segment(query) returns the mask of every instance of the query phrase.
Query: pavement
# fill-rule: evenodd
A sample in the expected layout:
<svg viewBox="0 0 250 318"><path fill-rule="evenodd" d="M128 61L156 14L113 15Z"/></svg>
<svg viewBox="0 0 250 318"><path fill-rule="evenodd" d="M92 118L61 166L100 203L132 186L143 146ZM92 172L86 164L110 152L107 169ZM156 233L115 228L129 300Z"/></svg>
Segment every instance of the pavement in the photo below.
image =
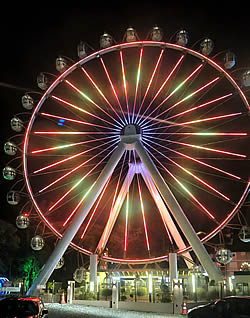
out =
<svg viewBox="0 0 250 318"><path fill-rule="evenodd" d="M175 315L160 313L137 312L135 311L115 310L115 309L100 307L95 307L71 304L66 304L48 303L45 305L49 312L49 318L57 318L61 317L68 318L75 318L79 317L92 318L100 317L105 318L156 318L160 317L171 318L182 318L186 316L180 315Z"/></svg>

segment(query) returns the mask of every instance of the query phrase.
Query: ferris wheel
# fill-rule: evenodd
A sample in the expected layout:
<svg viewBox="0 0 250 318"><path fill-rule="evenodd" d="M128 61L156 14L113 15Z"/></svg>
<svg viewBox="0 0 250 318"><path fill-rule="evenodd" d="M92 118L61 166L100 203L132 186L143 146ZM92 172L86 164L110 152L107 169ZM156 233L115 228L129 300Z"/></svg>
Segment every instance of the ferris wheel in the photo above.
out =
<svg viewBox="0 0 250 318"><path fill-rule="evenodd" d="M140 41L134 29L129 27L122 44L114 44L111 36L105 33L101 38L101 50L87 55L85 43L81 43L78 49L80 60L70 65L66 57L58 57L56 65L61 74L52 81L44 72L39 75L38 84L45 92L33 111L26 130L23 148L23 164L25 180L30 197L42 221L60 238L76 249L88 255L96 252L103 260L122 263L148 263L167 259L169 251L173 250L190 258L189 250L193 249L202 263L207 259L203 244L218 233L235 215L246 197L249 187L248 162L249 150L249 104L240 86L229 73L235 62L234 53L226 52L224 66L208 57L214 47L211 39L203 39L199 51L187 47L187 32L183 30L177 33L176 44L163 42L161 28L153 28L150 40ZM246 86L250 86L250 72L245 72L242 83ZM27 106L33 104L32 98L27 94L24 101ZM201 238L199 232L205 233Z"/></svg>

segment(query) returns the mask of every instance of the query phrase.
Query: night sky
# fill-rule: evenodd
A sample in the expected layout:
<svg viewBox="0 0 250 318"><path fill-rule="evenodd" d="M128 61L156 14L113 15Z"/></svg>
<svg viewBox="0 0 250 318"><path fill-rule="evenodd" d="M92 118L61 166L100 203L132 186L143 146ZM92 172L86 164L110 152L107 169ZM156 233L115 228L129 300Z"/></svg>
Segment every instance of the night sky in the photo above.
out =
<svg viewBox="0 0 250 318"><path fill-rule="evenodd" d="M67 56L78 61L76 46L81 40L85 41L91 46L97 50L99 49L99 37L105 31L112 35L117 42L121 42L124 32L128 26L132 26L136 29L141 40L145 39L151 28L156 24L164 29L164 41L168 41L177 30L184 28L190 33L189 47L200 39L206 36L214 40L215 44L214 54L226 49L231 49L236 55L238 67L250 66L250 31L249 14L246 8L235 8L232 2L224 3L222 7L216 8L216 1L209 8L203 9L179 6L179 8L168 7L156 2L140 5L132 3L119 3L112 5L104 5L100 6L98 1L92 6L76 6L74 10L69 3L57 2L56 7L51 8L47 6L30 5L26 8L22 6L13 8L9 5L5 4L5 10L1 12L0 24L1 36L1 55L0 82L39 91L36 85L36 78L40 71L50 72L57 74L55 68L55 58L60 54ZM1 170L10 158L5 155L3 149L3 144L13 133L10 127L10 119L16 114L24 111L21 104L21 98L25 91L6 88L0 86L0 99L2 112L1 125L2 146L1 153ZM12 184L2 178L0 198L1 206L0 218L14 222L17 210L10 207L6 202L6 193Z"/></svg>

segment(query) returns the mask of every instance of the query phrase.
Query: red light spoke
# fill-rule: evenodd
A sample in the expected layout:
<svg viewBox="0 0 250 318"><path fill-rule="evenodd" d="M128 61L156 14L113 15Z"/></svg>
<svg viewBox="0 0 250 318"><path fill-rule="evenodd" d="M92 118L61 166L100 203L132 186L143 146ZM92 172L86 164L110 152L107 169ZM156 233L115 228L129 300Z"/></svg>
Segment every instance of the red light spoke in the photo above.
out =
<svg viewBox="0 0 250 318"><path fill-rule="evenodd" d="M127 246L128 230L128 222L129 206L129 192L127 193L126 202L126 212L125 225L124 240L124 252L128 251L127 250Z"/></svg>
<svg viewBox="0 0 250 318"><path fill-rule="evenodd" d="M40 193L54 185L63 179L79 169L94 159L99 156L108 149L114 145L112 144L113 145L108 146L108 147L101 151L97 154L91 157L87 160L83 162L82 163L71 170L54 181L45 187L40 190L39 189L39 194ZM106 145L111 142L110 141L109 142L102 144L92 148L89 150L85 152L85 153L101 147L104 145ZM113 140L111 141L113 143Z"/></svg>
<svg viewBox="0 0 250 318"><path fill-rule="evenodd" d="M39 172L43 171L56 166L60 164L64 163L75 158L87 153L102 146L102 145L102 144L95 147L88 149L84 151L71 156L61 160L53 163L37 170L33 171L33 174L35 174ZM106 144L110 142L109 140ZM111 142L114 142L114 140L111 141Z"/></svg>
<svg viewBox="0 0 250 318"><path fill-rule="evenodd" d="M186 169L182 166L164 154L155 148L150 145L151 144L145 143L165 158L181 169L185 172L190 175L195 179L205 186L219 195L224 198L224 199L229 201L230 199L222 193L202 179L198 177L190 171ZM154 143L157 145L160 145L156 143Z"/></svg>
<svg viewBox="0 0 250 318"><path fill-rule="evenodd" d="M189 156L183 153L172 149L163 145L158 144L151 140L146 139L148 138L143 138L155 144L160 145L160 147L177 154L188 159L198 163L199 164L208 167L212 169L228 176L236 179L241 180L241 178L240 177L223 170L209 164L207 164L207 163ZM149 138L153 138L159 140L165 141L165 139L158 138L147 136Z"/></svg>
<svg viewBox="0 0 250 318"><path fill-rule="evenodd" d="M207 151L215 152L216 153L225 154L230 156L241 157L239 158L244 158L248 157L246 155L230 152L217 149L205 147L197 145L189 144L175 141L171 140L163 139L154 137L157 139L163 141L172 143L182 145L188 147L199 149Z"/></svg>
<svg viewBox="0 0 250 318"><path fill-rule="evenodd" d="M119 115L108 100L100 89L95 82L91 77L87 71L82 67L81 68L82 70L92 84L96 89L101 96L102 96L105 101L110 107L112 110L120 120L124 125L124 122L123 121Z"/></svg>
<svg viewBox="0 0 250 318"><path fill-rule="evenodd" d="M231 156L239 157L242 158L246 158L246 155L244 155L236 153L225 151L217 149L205 147L197 145L190 144L179 142L174 141L170 140L166 140L172 143L179 144L188 147L199 149L207 151L215 152L216 153L225 154Z"/></svg>
<svg viewBox="0 0 250 318"><path fill-rule="evenodd" d="M50 97L57 101L72 108L81 112L85 113L85 114L97 119L108 124L109 125L113 125L113 123L102 118L94 114L89 112L82 108L75 105L60 98L54 95L53 95Z"/></svg>
<svg viewBox="0 0 250 318"><path fill-rule="evenodd" d="M184 55L182 55L175 65L172 70L167 77L155 95L152 100L149 104L146 109L143 113L141 117L141 118L145 117L144 118L141 122L141 124L148 118L157 110L155 109L153 109L151 113L148 115L144 117L144 116L154 101L160 93L165 86L176 70L183 59L184 57ZM140 119L139 118L138 125L140 121Z"/></svg>
<svg viewBox="0 0 250 318"><path fill-rule="evenodd" d="M132 116L132 122L134 121L135 109L136 102L137 98L138 90L139 83L141 70L142 59L143 51L143 47L142 49L141 47L139 60L137 73L136 86L135 91L134 102Z"/></svg>
<svg viewBox="0 0 250 318"><path fill-rule="evenodd" d="M157 130L162 129L175 126L183 126L193 124L210 121L223 119L238 116L243 114L240 112L237 113L227 114L219 116L209 117L211 118L206 118L195 120L179 123L171 123L170 121L168 125L154 128L149 128L145 129L145 133L146 131ZM150 126L152 127L154 124ZM176 134L178 134L177 132ZM167 121L168 123L168 120Z"/></svg>
<svg viewBox="0 0 250 318"><path fill-rule="evenodd" d="M202 179L198 177L190 171L186 169L182 166L167 156L160 152L155 148L154 148L149 144L147 142L147 145L151 147L164 157L175 165L177 166L198 181L202 184L209 188L209 189L213 191L219 195L224 198L224 199L229 201L230 199L222 193L212 186ZM156 142L155 144L157 144Z"/></svg>
<svg viewBox="0 0 250 318"><path fill-rule="evenodd" d="M122 73L123 82L123 86L126 102L127 111L128 119L128 123L130 123L130 115L128 101L127 86L125 72L124 64L123 55L122 51L120 51L120 58Z"/></svg>
<svg viewBox="0 0 250 318"><path fill-rule="evenodd" d="M117 132L108 132L90 131L91 132L87 131L35 131L34 134L41 135L92 135L99 134L104 135L106 134L117 135Z"/></svg>
<svg viewBox="0 0 250 318"><path fill-rule="evenodd" d="M202 204L201 203L185 186L168 170L148 149L147 150L152 156L162 167L181 187L185 192L189 194L189 195L199 206L212 220L215 220L215 218L212 214L212 213L208 211L206 207ZM156 150L156 149L148 144L152 149Z"/></svg>
<svg viewBox="0 0 250 318"><path fill-rule="evenodd" d="M141 103L134 122L135 124L140 113L142 107L144 103L146 97L151 86L153 80L155 76L155 74L158 68L160 61L161 61L164 50L165 49L162 49L159 56L156 64L150 79L144 95L143 99Z"/></svg>
<svg viewBox="0 0 250 318"><path fill-rule="evenodd" d="M231 132L225 133L200 132L192 133L194 132L178 132L174 133L168 132L151 132L150 131L150 135L180 135L197 136L242 136L240 137L249 135L246 133ZM145 135L148 135L149 133L146 133L145 131Z"/></svg>
<svg viewBox="0 0 250 318"><path fill-rule="evenodd" d="M141 211L143 220L143 224L144 228L145 236L147 247L148 252L150 249L150 247L148 235L147 226L145 216L143 201L142 196L141 188L140 186L138 174L136 174L137 178L138 189L139 193L140 201Z"/></svg>
<svg viewBox="0 0 250 318"><path fill-rule="evenodd" d="M49 208L49 211L51 211L63 200L85 179L88 176L106 159L110 154L113 150L110 152L104 157L90 170L76 183L63 195Z"/></svg>
<svg viewBox="0 0 250 318"><path fill-rule="evenodd" d="M146 243L147 245L147 250L150 251L150 246L149 242L147 226L145 216L144 206L143 201L141 189L139 180L138 173L136 173L138 189L140 201L141 212L142 214L144 230ZM135 165L136 167L136 162L135 153L133 150L134 155L134 159Z"/></svg>
<svg viewBox="0 0 250 318"><path fill-rule="evenodd" d="M87 192L85 194L82 199L81 199L73 210L70 214L69 216L63 224L63 226L64 228L71 219L78 209L82 204L91 190L95 184L95 182L94 182Z"/></svg>
<svg viewBox="0 0 250 318"><path fill-rule="evenodd" d="M84 144L100 141L112 138L114 138L114 136L108 136L106 137L93 139L80 142L68 144L65 144L58 146L47 148L40 149L32 151L30 152L33 154L35 154L43 152L54 151L62 149L67 148Z"/></svg>
<svg viewBox="0 0 250 318"><path fill-rule="evenodd" d="M110 76L106 66L102 58L100 56L100 60L106 75L112 90L115 97L120 108L124 118L125 122L128 123L122 107L118 97L117 93Z"/></svg>
<svg viewBox="0 0 250 318"><path fill-rule="evenodd" d="M225 95L220 97L207 102L202 104L188 109L184 111L179 113L172 116L168 116L168 120L181 116L196 110L211 104L216 102L219 101L220 101L229 97L233 95L232 93Z"/></svg>
<svg viewBox="0 0 250 318"><path fill-rule="evenodd" d="M113 123L112 124L113 126L118 128L123 126L122 125L119 121L118 121L106 111L101 107L97 104L90 98L84 93L69 81L67 80L64 81L71 87L79 94L82 96L88 101L110 118L118 124L120 126L118 126Z"/></svg>
<svg viewBox="0 0 250 318"><path fill-rule="evenodd" d="M187 96L176 103L170 107L166 109L159 114L154 117L154 120L165 114L167 112L179 105L185 101L201 91L217 81L218 79L219 81L219 77L216 77L216 78L212 80L198 89ZM168 98L171 94L159 105L160 107ZM151 127L157 124L157 122L154 123L150 125ZM170 118L164 118L168 120ZM151 117L150 120L153 120Z"/></svg>
<svg viewBox="0 0 250 318"><path fill-rule="evenodd" d="M75 120L71 118L59 116L51 114L45 113L42 112L41 115L47 117L58 119L62 119L66 121L75 123L83 125L87 125L101 128L108 129L114 131L114 130L116 131L120 131L120 129L117 129L109 127L96 124L88 122L77 120Z"/></svg>
<svg viewBox="0 0 250 318"><path fill-rule="evenodd" d="M197 120L189 121L188 122L176 123L177 126L182 125L186 125L198 123L202 122L215 120L227 118L241 115L243 114L240 112L237 113L227 114L226 115L216 116L208 118L201 119Z"/></svg>
<svg viewBox="0 0 250 318"><path fill-rule="evenodd" d="M106 183L98 199L94 208L90 217L88 221L80 238L83 239L87 231L94 216L100 203L103 196L110 181L111 177L110 177ZM81 201L83 202L83 198Z"/></svg>

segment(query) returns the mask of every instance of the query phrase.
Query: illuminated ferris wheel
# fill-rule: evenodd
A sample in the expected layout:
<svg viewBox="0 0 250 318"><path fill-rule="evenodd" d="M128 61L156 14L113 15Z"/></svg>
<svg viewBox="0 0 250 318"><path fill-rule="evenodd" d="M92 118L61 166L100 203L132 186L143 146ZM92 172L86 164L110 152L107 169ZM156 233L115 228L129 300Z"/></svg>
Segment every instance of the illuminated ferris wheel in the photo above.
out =
<svg viewBox="0 0 250 318"><path fill-rule="evenodd" d="M86 45L82 42L78 48L80 60L70 66L67 57L57 58L57 68L61 73L52 83L45 73L40 74L37 85L46 91L33 111L25 135L23 150L23 163L25 179L29 194L42 220L64 243L64 249L70 244L76 249L86 254L98 253L102 260L125 263L148 263L166 259L170 250L191 258L189 252L192 248L202 263L208 262L207 253L202 243L216 235L233 217L245 199L249 186L248 164L249 148L249 104L240 86L229 73L235 62L234 53L226 52L224 66L208 57L214 47L211 39L203 39L199 52L186 47L188 41L187 32L183 30L177 33L176 44L162 42L162 29L155 27L151 33L149 41L140 41L133 27L127 30L122 44L114 44L111 36L105 33L100 39L101 49L97 52L86 55ZM250 86L250 72L245 72L242 83L246 86ZM27 106L33 104L33 99L27 94L23 101ZM197 236L198 232L206 233L201 237Z"/></svg>

